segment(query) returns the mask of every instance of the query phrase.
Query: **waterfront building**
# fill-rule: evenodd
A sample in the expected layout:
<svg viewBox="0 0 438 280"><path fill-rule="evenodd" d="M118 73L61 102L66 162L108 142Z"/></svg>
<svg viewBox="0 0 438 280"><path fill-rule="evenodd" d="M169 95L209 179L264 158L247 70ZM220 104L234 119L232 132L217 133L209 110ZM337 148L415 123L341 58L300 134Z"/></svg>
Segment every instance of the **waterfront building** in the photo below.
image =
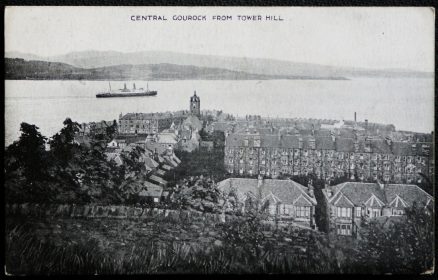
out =
<svg viewBox="0 0 438 280"><path fill-rule="evenodd" d="M188 114L186 111L177 111L179 112L155 113L129 113L124 115L120 114L119 119L119 134L155 134L169 128L174 124L180 124L183 120L187 118Z"/></svg>

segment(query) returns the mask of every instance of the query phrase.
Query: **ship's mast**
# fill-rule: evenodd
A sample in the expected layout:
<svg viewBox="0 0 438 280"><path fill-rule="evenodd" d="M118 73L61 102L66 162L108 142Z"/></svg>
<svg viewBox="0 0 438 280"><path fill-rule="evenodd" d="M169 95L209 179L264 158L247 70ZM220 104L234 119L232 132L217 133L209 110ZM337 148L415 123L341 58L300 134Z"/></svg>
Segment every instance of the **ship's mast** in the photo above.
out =
<svg viewBox="0 0 438 280"><path fill-rule="evenodd" d="M110 80L109 82L109 87L111 93L111 89Z"/></svg>
<svg viewBox="0 0 438 280"><path fill-rule="evenodd" d="M149 92L148 86L148 82L147 85L147 92Z"/></svg>

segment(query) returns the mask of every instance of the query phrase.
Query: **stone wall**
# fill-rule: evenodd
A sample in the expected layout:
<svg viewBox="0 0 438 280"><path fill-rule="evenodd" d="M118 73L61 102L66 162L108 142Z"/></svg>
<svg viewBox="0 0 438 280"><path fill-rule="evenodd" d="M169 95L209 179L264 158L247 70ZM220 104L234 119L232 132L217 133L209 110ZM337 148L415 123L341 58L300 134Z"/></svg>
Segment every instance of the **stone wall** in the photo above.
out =
<svg viewBox="0 0 438 280"><path fill-rule="evenodd" d="M6 217L22 216L27 217L54 218L67 218L90 219L120 219L141 220L162 219L174 222L193 223L199 223L203 224L210 223L219 223L228 222L239 218L239 216L228 214L205 213L193 210L177 210L154 208L138 207L119 205L98 205L50 204L23 203L25 204L6 204L5 209ZM309 227L293 222L284 221L276 223L272 220L266 220L262 223L269 228L282 227L288 227L305 229L315 231Z"/></svg>
<svg viewBox="0 0 438 280"><path fill-rule="evenodd" d="M223 222L233 218L233 216L209 213L203 213L198 211L188 210L176 210L153 208L138 207L119 205L86 205L52 204L42 204L26 203L24 204L6 204L5 210L7 216L21 216L61 218L100 218L123 219L132 219L163 218L175 219L176 220L186 219L207 220L213 222Z"/></svg>

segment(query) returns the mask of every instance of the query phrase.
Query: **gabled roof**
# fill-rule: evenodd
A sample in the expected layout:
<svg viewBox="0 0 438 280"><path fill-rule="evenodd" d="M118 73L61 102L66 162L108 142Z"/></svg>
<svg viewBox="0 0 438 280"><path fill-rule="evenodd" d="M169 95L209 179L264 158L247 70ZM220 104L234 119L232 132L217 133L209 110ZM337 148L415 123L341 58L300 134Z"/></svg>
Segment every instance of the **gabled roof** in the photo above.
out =
<svg viewBox="0 0 438 280"><path fill-rule="evenodd" d="M338 207L353 207L354 205L348 198L341 193L338 197L336 201L334 201L334 205Z"/></svg>
<svg viewBox="0 0 438 280"><path fill-rule="evenodd" d="M423 206L427 205L428 201L433 201L433 197L416 185L400 184L386 184L381 186L376 183L347 182L334 186L327 187L332 191L333 196L329 198L329 203L333 204L337 201L341 201L341 196L344 196L356 206L361 206L365 204L368 206L378 206L380 207L385 205L393 207L401 207L401 205L411 207L415 201L419 206Z"/></svg>
<svg viewBox="0 0 438 280"><path fill-rule="evenodd" d="M389 184L385 186L385 191L388 201L392 201L397 195L406 203L407 203L409 207L413 205L414 201L416 201L417 205L423 205L423 206L427 204L428 199L433 199L433 197L417 186L409 184Z"/></svg>
<svg viewBox="0 0 438 280"><path fill-rule="evenodd" d="M370 198L363 204L368 207L382 207L386 204L384 202L379 199L373 194L371 194Z"/></svg>
<svg viewBox="0 0 438 280"><path fill-rule="evenodd" d="M378 184L374 183L349 182L346 182L335 186L328 187L334 192L333 196L329 200L330 203L334 203L339 197L339 196L343 195L349 199L355 206L362 206L373 194L382 202L386 203L385 195L383 191Z"/></svg>
<svg viewBox="0 0 438 280"><path fill-rule="evenodd" d="M389 206L393 207L394 208L403 208L408 207L408 204L401 198L397 195L396 196L389 204Z"/></svg>
<svg viewBox="0 0 438 280"><path fill-rule="evenodd" d="M251 194L259 198L259 191L261 200L262 199L270 195L274 196L283 203L288 204L294 204L300 196L307 201L307 204L316 205L316 200L305 192L305 187L291 180L264 179L261 183L260 189L258 186L259 182L257 179L239 178L229 178L218 183L220 190L226 193L235 190L243 194Z"/></svg>
<svg viewBox="0 0 438 280"><path fill-rule="evenodd" d="M301 195L294 201L293 205L298 206L312 206L312 202L310 201L302 195Z"/></svg>

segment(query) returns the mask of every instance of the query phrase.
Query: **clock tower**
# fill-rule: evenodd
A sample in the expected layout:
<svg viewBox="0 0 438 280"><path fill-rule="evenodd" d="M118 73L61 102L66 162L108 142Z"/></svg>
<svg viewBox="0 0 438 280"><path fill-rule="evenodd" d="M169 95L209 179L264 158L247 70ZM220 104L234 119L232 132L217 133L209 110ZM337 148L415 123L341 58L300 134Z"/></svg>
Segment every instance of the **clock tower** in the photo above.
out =
<svg viewBox="0 0 438 280"><path fill-rule="evenodd" d="M195 116L200 117L200 100L198 96L196 95L196 91L195 91L193 96L190 99L190 113Z"/></svg>

